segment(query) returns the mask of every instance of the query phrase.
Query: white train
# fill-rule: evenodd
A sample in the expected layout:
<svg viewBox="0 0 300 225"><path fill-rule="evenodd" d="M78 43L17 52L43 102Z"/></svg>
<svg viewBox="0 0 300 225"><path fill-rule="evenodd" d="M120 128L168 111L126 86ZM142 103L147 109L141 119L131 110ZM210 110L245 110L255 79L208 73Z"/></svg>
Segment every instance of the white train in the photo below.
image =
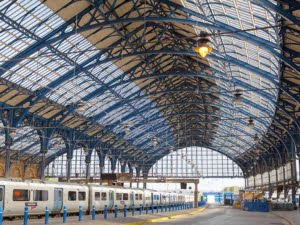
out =
<svg viewBox="0 0 300 225"><path fill-rule="evenodd" d="M65 205L66 205L68 213L77 213L80 205L82 206L84 212L90 213L92 209L92 206L96 206L96 211L103 211L106 204L108 210L112 209L116 206L120 209L124 209L125 205L129 210L133 205L137 208L142 204L144 208L147 203L149 207L153 206L183 203L193 203L193 196L175 193L164 192L160 192L152 190L142 189L133 189L118 187L103 186L92 184L88 185L60 183L52 183L24 181L20 182L6 179L0 180L0 206L3 210L3 216L6 217L22 216L24 212L24 207L28 205L29 211L29 215L44 215L47 206L51 214L61 214Z"/></svg>

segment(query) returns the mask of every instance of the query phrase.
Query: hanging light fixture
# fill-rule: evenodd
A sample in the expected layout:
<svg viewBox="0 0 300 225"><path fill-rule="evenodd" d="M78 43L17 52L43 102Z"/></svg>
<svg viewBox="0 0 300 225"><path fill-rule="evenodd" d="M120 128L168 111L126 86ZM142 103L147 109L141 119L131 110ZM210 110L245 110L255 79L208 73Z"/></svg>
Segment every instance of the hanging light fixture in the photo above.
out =
<svg viewBox="0 0 300 225"><path fill-rule="evenodd" d="M10 135L13 139L14 138L17 136L16 128L11 128L10 131Z"/></svg>
<svg viewBox="0 0 300 225"><path fill-rule="evenodd" d="M237 89L235 95L234 93L233 103L236 105L240 105L243 101L242 94L240 89Z"/></svg>
<svg viewBox="0 0 300 225"><path fill-rule="evenodd" d="M195 49L196 52L199 53L200 56L204 58L214 49L207 44L211 41L208 38L208 34L205 32L201 32L200 34L200 38L197 43L197 47Z"/></svg>
<svg viewBox="0 0 300 225"><path fill-rule="evenodd" d="M130 127L129 124L124 124L124 130L127 135L130 131Z"/></svg>
<svg viewBox="0 0 300 225"><path fill-rule="evenodd" d="M253 129L255 124L253 119L252 118L251 116L248 121L248 122L247 126L251 129Z"/></svg>
<svg viewBox="0 0 300 225"><path fill-rule="evenodd" d="M157 139L158 138L154 137L153 136L152 141L153 146L156 146L158 143Z"/></svg>
<svg viewBox="0 0 300 225"><path fill-rule="evenodd" d="M83 113L85 110L84 106L85 106L84 102L83 101L79 101L77 104L77 109L75 111L78 113Z"/></svg>
<svg viewBox="0 0 300 225"><path fill-rule="evenodd" d="M255 142L257 143L259 140L259 138L257 134L255 134L254 139Z"/></svg>

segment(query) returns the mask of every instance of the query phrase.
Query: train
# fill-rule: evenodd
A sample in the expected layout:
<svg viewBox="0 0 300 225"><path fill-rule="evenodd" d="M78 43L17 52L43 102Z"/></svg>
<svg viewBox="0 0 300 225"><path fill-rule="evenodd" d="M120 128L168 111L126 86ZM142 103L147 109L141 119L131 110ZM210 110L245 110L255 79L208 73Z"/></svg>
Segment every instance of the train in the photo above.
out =
<svg viewBox="0 0 300 225"><path fill-rule="evenodd" d="M44 215L47 206L51 215L59 214L63 214L63 207L67 208L68 213L77 213L80 205L87 214L91 213L93 205L94 207L95 205L97 213L103 211L105 206L111 211L116 206L120 209L136 207L137 209L141 204L144 208L147 203L149 207L153 206L160 206L187 203L192 203L194 199L192 195L169 192L163 192L146 189L138 189L110 186L105 186L92 184L59 183L24 181L18 181L6 179L0 179L0 207L2 208L4 217L11 217L22 216L24 213L24 207L28 206L29 215Z"/></svg>

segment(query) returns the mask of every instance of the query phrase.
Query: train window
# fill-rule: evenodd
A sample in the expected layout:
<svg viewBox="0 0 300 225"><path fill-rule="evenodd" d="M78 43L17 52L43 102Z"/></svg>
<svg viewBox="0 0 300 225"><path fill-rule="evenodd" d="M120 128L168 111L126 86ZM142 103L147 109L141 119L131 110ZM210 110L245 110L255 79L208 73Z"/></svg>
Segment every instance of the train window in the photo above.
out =
<svg viewBox="0 0 300 225"><path fill-rule="evenodd" d="M139 194L139 200L143 200L143 195L141 194Z"/></svg>
<svg viewBox="0 0 300 225"><path fill-rule="evenodd" d="M86 199L86 192L78 192L78 200L81 201L85 201Z"/></svg>
<svg viewBox="0 0 300 225"><path fill-rule="evenodd" d="M29 191L27 190L18 189L14 189L13 192L13 201L29 201L30 197L29 196Z"/></svg>
<svg viewBox="0 0 300 225"><path fill-rule="evenodd" d="M102 192L101 195L101 200L107 200L107 193L106 192Z"/></svg>
<svg viewBox="0 0 300 225"><path fill-rule="evenodd" d="M68 194L68 200L71 201L76 201L76 192L74 191L69 191Z"/></svg>
<svg viewBox="0 0 300 225"><path fill-rule="evenodd" d="M128 193L124 193L123 196L123 200L128 200Z"/></svg>
<svg viewBox="0 0 300 225"><path fill-rule="evenodd" d="M33 193L33 200L36 201L48 201L48 191L46 190L34 190Z"/></svg>
<svg viewBox="0 0 300 225"><path fill-rule="evenodd" d="M0 189L0 201L3 201L3 189Z"/></svg>
<svg viewBox="0 0 300 225"><path fill-rule="evenodd" d="M116 193L116 200L122 200L122 194L120 193Z"/></svg>
<svg viewBox="0 0 300 225"><path fill-rule="evenodd" d="M137 194L135 194L135 200L139 200L139 195Z"/></svg>
<svg viewBox="0 0 300 225"><path fill-rule="evenodd" d="M95 192L95 199L96 201L100 201L100 192Z"/></svg>

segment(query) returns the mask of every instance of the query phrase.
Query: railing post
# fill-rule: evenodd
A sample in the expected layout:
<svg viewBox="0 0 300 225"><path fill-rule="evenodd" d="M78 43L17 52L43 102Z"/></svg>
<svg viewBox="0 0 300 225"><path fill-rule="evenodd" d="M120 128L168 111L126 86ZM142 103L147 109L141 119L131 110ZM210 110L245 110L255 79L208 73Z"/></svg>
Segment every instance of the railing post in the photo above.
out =
<svg viewBox="0 0 300 225"><path fill-rule="evenodd" d="M45 209L45 225L48 225L49 223L49 210L47 206ZM1 225L1 222L0 224Z"/></svg>
<svg viewBox="0 0 300 225"><path fill-rule="evenodd" d="M78 217L78 221L82 221L82 206L79 206L79 212Z"/></svg>
<svg viewBox="0 0 300 225"><path fill-rule="evenodd" d="M154 214L154 205L152 203L151 208L152 214Z"/></svg>
<svg viewBox="0 0 300 225"><path fill-rule="evenodd" d="M66 223L67 221L67 208L68 207L64 206L63 211L63 223Z"/></svg>
<svg viewBox="0 0 300 225"><path fill-rule="evenodd" d="M118 209L117 205L115 205L114 210L114 218L117 218L118 214Z"/></svg>
<svg viewBox="0 0 300 225"><path fill-rule="evenodd" d="M96 207L94 204L92 207L92 220L95 220L96 218Z"/></svg>
<svg viewBox="0 0 300 225"><path fill-rule="evenodd" d="M127 212L126 203L124 206L124 218L128 217L127 216Z"/></svg>
<svg viewBox="0 0 300 225"><path fill-rule="evenodd" d="M3 210L1 206L0 208L0 225L4 224L3 223Z"/></svg>
<svg viewBox="0 0 300 225"><path fill-rule="evenodd" d="M163 205L161 205L161 212L163 212Z"/></svg>
<svg viewBox="0 0 300 225"><path fill-rule="evenodd" d="M105 205L104 210L104 218L106 221L107 217L107 205Z"/></svg>
<svg viewBox="0 0 300 225"><path fill-rule="evenodd" d="M135 212L135 205L133 203L132 208L132 216L134 216Z"/></svg>
<svg viewBox="0 0 300 225"><path fill-rule="evenodd" d="M24 216L23 221L23 225L28 225L28 208L27 205L24 209Z"/></svg>
<svg viewBox="0 0 300 225"><path fill-rule="evenodd" d="M142 204L140 204L139 210L139 214L142 215Z"/></svg>
<svg viewBox="0 0 300 225"><path fill-rule="evenodd" d="M156 210L157 214L159 210L159 205L157 203Z"/></svg>
<svg viewBox="0 0 300 225"><path fill-rule="evenodd" d="M148 204L146 204L146 214L148 214Z"/></svg>

